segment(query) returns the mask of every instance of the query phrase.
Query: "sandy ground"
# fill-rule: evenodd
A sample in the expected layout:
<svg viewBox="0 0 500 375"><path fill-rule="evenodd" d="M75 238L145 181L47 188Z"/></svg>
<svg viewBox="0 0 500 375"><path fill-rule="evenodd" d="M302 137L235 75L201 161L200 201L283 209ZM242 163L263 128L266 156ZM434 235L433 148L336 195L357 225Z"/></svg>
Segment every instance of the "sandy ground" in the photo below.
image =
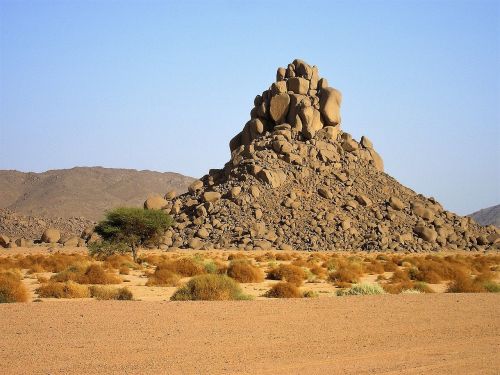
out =
<svg viewBox="0 0 500 375"><path fill-rule="evenodd" d="M0 355L3 374L268 374L499 374L500 296L493 294L432 294L428 295L389 295L316 299L221 302L94 301L89 300L0 305Z"/></svg>

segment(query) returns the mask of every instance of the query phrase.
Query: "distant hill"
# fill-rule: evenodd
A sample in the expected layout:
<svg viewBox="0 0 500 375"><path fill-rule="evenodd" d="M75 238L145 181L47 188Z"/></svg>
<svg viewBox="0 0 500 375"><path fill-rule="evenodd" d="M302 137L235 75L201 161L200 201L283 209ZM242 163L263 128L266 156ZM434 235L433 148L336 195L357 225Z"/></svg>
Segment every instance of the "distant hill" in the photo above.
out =
<svg viewBox="0 0 500 375"><path fill-rule="evenodd" d="M163 173L144 170L140 171L129 169L119 169L96 167L77 167L70 169L52 170L41 173L27 173L11 170L0 170L0 208L5 208L26 215L41 217L83 217L93 220L100 220L105 210L118 206L141 206L148 195L155 194L163 195L170 190L174 190L178 193L184 193L193 178L176 173L167 172Z"/></svg>
<svg viewBox="0 0 500 375"><path fill-rule="evenodd" d="M489 225L494 225L500 228L500 203L499 205L493 206L488 208L482 209L467 216L472 217L477 223L484 226Z"/></svg>

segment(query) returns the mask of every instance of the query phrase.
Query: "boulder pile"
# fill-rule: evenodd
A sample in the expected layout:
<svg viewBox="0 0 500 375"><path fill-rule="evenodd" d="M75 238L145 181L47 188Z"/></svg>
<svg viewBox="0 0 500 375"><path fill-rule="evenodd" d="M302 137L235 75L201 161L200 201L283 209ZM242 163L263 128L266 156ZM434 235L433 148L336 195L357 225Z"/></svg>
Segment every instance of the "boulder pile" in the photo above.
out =
<svg viewBox="0 0 500 375"><path fill-rule="evenodd" d="M7 209L0 209L0 248L30 247L37 243L53 244L57 243L68 247L85 246L85 241L89 238L84 237L84 233L94 226L95 222L81 217L63 218L56 218L38 217L23 215Z"/></svg>
<svg viewBox="0 0 500 375"><path fill-rule="evenodd" d="M384 172L383 161L368 138L363 136L358 142L340 128L341 93L330 87L325 78L320 78L318 69L300 60L295 60L285 68L278 68L276 82L254 99L254 107L249 114L251 118L230 142L231 160L221 169L213 169L205 176L191 184L187 193L177 196L171 192L162 197L150 197L145 203L145 209L161 209L171 214L177 222L166 234L163 240L164 247L195 248L211 248L327 250L405 251L416 252L446 249L485 250L500 247L500 235L496 227L480 227L471 219L445 210L435 199L422 196L405 187Z"/></svg>

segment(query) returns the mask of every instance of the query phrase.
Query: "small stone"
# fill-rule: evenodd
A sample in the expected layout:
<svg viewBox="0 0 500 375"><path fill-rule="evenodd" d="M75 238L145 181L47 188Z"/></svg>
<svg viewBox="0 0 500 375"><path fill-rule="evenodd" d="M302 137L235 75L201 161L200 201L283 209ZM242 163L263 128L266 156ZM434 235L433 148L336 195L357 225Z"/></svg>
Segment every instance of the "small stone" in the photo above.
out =
<svg viewBox="0 0 500 375"><path fill-rule="evenodd" d="M333 198L333 194L327 189L323 187L320 187L318 190L318 194L322 197L326 199L331 199Z"/></svg>
<svg viewBox="0 0 500 375"><path fill-rule="evenodd" d="M233 198L233 199L239 196L241 192L241 188L240 186L236 186L231 188L230 193L231 198Z"/></svg>
<svg viewBox="0 0 500 375"><path fill-rule="evenodd" d="M260 191L258 187L254 185L250 187L250 194L255 198L259 198L260 194Z"/></svg>
<svg viewBox="0 0 500 375"><path fill-rule="evenodd" d="M209 232L203 227L199 229L196 234L199 238L205 239L209 237Z"/></svg>

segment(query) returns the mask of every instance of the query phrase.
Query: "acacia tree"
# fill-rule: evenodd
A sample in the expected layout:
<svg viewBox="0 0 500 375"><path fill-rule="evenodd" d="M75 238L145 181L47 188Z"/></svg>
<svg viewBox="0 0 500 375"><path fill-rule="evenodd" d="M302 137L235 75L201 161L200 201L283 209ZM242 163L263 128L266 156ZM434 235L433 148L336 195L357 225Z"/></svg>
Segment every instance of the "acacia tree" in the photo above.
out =
<svg viewBox="0 0 500 375"><path fill-rule="evenodd" d="M158 242L160 238L173 223L172 217L160 210L146 210L139 208L121 207L107 212L105 220L99 222L94 231L101 236L107 244L107 249L119 249L121 245L125 244L132 253L134 261L136 261L138 247L149 242Z"/></svg>

